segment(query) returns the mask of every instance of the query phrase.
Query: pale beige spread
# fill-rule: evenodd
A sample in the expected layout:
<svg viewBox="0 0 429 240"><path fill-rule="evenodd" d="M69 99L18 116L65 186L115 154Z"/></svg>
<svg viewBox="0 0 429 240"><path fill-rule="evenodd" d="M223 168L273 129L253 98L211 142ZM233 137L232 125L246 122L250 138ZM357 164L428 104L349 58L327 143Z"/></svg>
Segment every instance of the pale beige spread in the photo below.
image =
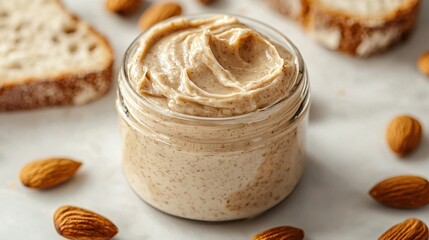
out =
<svg viewBox="0 0 429 240"><path fill-rule="evenodd" d="M236 18L225 16L199 20L193 20L181 19L163 24L148 31L141 40L141 47L135 55L129 70L130 78L138 92L156 102L166 106L173 111L197 116L216 117L239 115L255 111L277 102L286 96L293 84L290 80L294 72L294 66L291 62L290 53L284 48L273 42L263 35L241 23Z"/></svg>
<svg viewBox="0 0 429 240"><path fill-rule="evenodd" d="M252 217L274 206L290 194L301 176L304 161L305 109L303 116L295 117L306 97L303 84L295 84L298 78L292 55L282 46L232 17L222 16L217 18L194 20L178 19L156 26L142 35L128 54L128 64L124 66L127 75L122 71L119 80L119 108L123 146L123 167L126 178L137 194L149 204L165 212L182 217L199 220L220 221ZM304 73L301 78L307 80ZM199 118L194 116L212 117ZM232 118L219 117L236 116Z"/></svg>

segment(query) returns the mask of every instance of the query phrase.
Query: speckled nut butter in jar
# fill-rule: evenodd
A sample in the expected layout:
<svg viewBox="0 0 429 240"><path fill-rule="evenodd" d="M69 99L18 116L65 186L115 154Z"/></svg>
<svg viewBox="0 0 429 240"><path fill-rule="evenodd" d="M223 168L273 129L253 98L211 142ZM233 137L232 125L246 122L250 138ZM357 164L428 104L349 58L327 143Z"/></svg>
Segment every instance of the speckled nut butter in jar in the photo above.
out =
<svg viewBox="0 0 429 240"><path fill-rule="evenodd" d="M300 53L287 38L264 24L243 17L218 15L175 18L158 24L141 34L127 51L118 81L119 86L117 107L120 118L123 147L123 169L127 180L136 193L150 205L166 213L190 219L212 221L222 221L253 217L276 205L290 194L300 179L304 162L304 141L310 97L309 88L305 66Z"/></svg>

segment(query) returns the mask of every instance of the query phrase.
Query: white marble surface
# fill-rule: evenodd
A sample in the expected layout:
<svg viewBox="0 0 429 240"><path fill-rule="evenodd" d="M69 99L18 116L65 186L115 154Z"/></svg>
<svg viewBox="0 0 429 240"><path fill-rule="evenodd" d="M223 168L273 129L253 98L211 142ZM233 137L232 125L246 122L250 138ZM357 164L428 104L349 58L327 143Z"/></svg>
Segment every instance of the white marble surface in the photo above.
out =
<svg viewBox="0 0 429 240"><path fill-rule="evenodd" d="M383 55L368 59L355 59L326 50L314 43L294 24L269 9L259 0L238 1L222 0L211 8L199 6L190 0L182 0L187 14L213 11L236 13L255 18L270 24L288 35L301 50L308 67L312 85L313 103L308 134L307 166L300 185L288 199L264 215L252 220L223 223L209 223L190 221L169 216L152 209L140 200L127 185L121 171L120 158L120 142L114 105L115 93L114 89L102 100L80 107L69 107L18 113L0 113L0 239L60 239L53 226L52 215L57 207L64 204L72 204L94 210L110 218L121 229L116 239L136 240L149 239L203 239L207 240L224 239L238 240L249 239L254 234L267 228L282 225L299 226L305 230L307 240L358 239L375 239L390 226L409 217L417 217L429 223L429 208L414 210L398 210L385 208L375 203L367 194L370 187L382 178L397 174L416 174L429 177L429 80L417 71L415 61L421 52L429 49L429 1L424 1L419 22L415 33L408 42ZM33 159L54 155L69 156L83 161L84 165L79 172L70 182L48 191L35 191L22 187L17 176L22 165ZM111 40L117 55L116 70L126 47L140 33L136 25L137 16L125 19L113 15L104 10L104 0L66 0L66 5L80 16L92 23ZM392 116L401 113L410 113L420 119L424 126L425 136L421 146L412 156L400 161L389 151L384 139L385 126Z"/></svg>

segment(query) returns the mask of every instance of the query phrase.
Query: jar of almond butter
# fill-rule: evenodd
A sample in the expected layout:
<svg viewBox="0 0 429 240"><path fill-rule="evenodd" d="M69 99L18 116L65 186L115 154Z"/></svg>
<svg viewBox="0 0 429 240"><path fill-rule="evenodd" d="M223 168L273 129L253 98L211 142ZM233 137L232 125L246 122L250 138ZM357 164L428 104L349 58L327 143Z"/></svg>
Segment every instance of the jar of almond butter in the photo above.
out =
<svg viewBox="0 0 429 240"><path fill-rule="evenodd" d="M132 44L126 53L118 81L118 98L117 103L123 146L123 168L126 178L133 189L145 202L166 213L195 220L222 221L253 217L275 206L290 194L300 179L304 164L304 142L310 98L309 85L305 65L299 52L289 40L277 31L260 22L243 17L224 15L202 15L176 18L158 24L141 34Z"/></svg>

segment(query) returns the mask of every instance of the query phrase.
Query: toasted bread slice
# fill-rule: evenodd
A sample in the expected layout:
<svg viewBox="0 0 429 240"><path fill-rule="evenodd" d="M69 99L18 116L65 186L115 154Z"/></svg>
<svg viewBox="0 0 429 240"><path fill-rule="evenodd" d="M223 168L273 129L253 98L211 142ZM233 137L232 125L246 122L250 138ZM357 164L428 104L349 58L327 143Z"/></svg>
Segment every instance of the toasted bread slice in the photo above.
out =
<svg viewBox="0 0 429 240"><path fill-rule="evenodd" d="M114 54L107 40L86 23L82 22L75 16L66 11L59 0L0 0L0 110L5 111L11 110L32 109L56 105L77 104L84 104L101 96L107 92L111 84Z"/></svg>
<svg viewBox="0 0 429 240"><path fill-rule="evenodd" d="M285 4L285 2L294 2L294 4L300 5L300 11L295 12L292 17L299 20L305 28L318 42L331 49L341 51L352 55L361 56L368 56L382 51L402 39L406 38L411 32L416 21L420 4L420 0L268 0L280 4Z"/></svg>

